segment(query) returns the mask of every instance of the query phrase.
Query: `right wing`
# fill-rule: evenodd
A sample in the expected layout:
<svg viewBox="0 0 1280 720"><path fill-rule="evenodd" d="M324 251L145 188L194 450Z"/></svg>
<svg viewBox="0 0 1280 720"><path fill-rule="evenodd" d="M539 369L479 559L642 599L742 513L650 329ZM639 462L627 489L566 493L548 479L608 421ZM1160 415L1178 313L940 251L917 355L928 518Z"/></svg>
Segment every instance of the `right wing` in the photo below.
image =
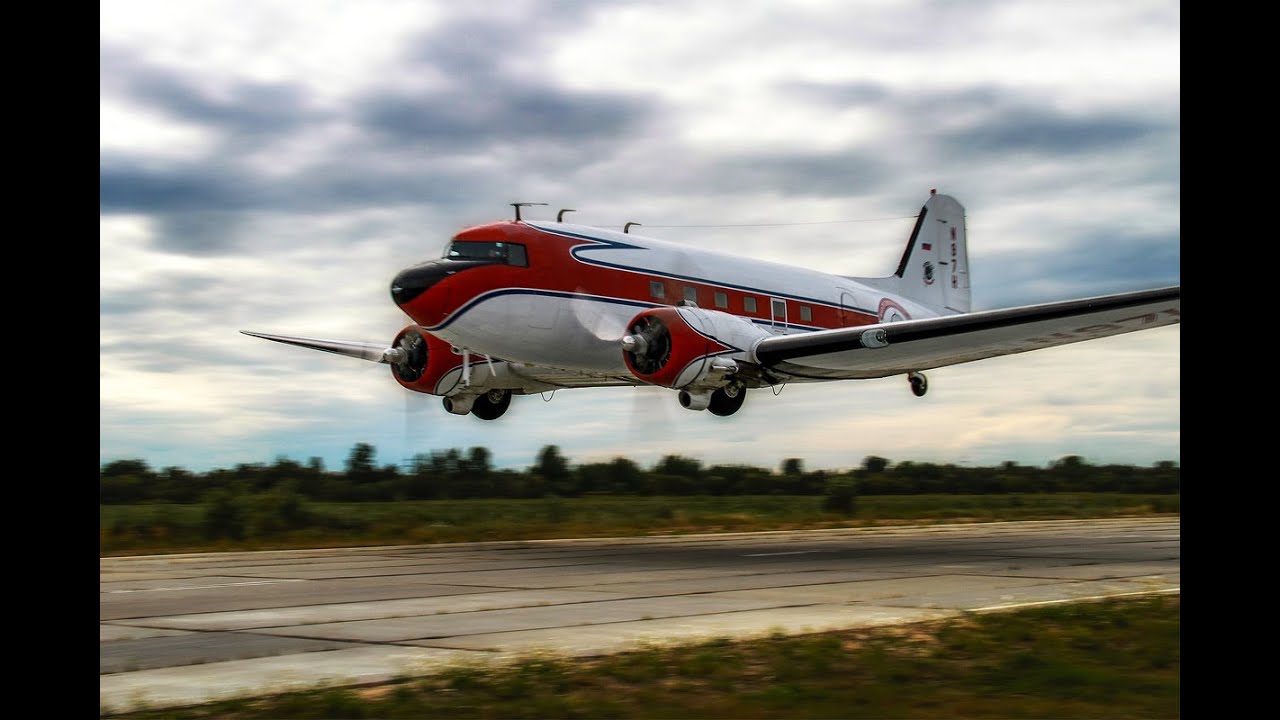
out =
<svg viewBox="0 0 1280 720"><path fill-rule="evenodd" d="M876 378L918 371L1180 323L1180 286L1029 306L764 338L751 349L752 359L762 367L777 374L801 378L826 379Z"/></svg>

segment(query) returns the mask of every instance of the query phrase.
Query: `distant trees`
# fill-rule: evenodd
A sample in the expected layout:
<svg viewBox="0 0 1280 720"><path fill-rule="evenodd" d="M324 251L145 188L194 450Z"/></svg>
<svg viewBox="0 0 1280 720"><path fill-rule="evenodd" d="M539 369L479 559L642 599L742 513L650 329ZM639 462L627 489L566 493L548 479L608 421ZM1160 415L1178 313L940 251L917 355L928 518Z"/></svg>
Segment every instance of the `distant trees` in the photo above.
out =
<svg viewBox="0 0 1280 720"><path fill-rule="evenodd" d="M703 465L699 459L669 453L648 469L625 457L573 465L556 444L542 447L527 470L495 469L492 452L484 446L416 454L402 469L394 465L378 466L375 446L362 442L354 444L341 472L328 472L318 457L303 464L281 456L269 464L249 464L197 473L173 466L156 471L141 459L116 460L100 467L100 503L106 505L150 503L202 503L209 507L205 531L211 537L233 537L256 522L263 533L298 522L309 500L334 502L442 499L569 497L587 495L819 495L832 512L850 512L857 495L897 495L947 493L1107 492L1170 494L1180 493L1180 467L1174 461L1160 461L1150 466L1092 465L1079 455L1063 456L1043 468L1008 461L989 468L909 461L892 464L886 457L866 456L858 467L850 471L806 470L803 458L784 458L778 471L747 465Z"/></svg>
<svg viewBox="0 0 1280 720"><path fill-rule="evenodd" d="M536 475L545 483L545 487L554 494L561 495L575 494L572 482L572 475L568 462L560 453L559 447L555 445L548 445L543 447L539 454L533 470Z"/></svg>
<svg viewBox="0 0 1280 720"><path fill-rule="evenodd" d="M847 516L853 515L856 509L855 503L857 494L856 483L853 479L845 477L833 479L827 483L826 492L821 506L824 511L842 514Z"/></svg>

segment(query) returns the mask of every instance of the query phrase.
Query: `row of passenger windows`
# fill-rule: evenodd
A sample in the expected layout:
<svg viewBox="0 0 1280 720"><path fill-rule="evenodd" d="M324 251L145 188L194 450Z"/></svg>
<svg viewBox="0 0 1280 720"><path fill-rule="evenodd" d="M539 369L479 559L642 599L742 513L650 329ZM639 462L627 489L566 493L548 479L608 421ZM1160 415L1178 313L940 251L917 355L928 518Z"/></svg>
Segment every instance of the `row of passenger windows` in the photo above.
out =
<svg viewBox="0 0 1280 720"><path fill-rule="evenodd" d="M665 288L664 283L657 281L650 281L650 289L651 297L658 299L665 299ZM772 304L773 316L777 318L785 318L787 310L785 300L773 299ZM714 307L721 309L729 309L729 301L727 293L720 291L714 291ZM682 289L684 301L698 304L698 292L696 288L685 285ZM743 298L743 311L750 313L757 313L757 298L746 294ZM805 322L812 322L812 311L810 306L799 305L800 321Z"/></svg>

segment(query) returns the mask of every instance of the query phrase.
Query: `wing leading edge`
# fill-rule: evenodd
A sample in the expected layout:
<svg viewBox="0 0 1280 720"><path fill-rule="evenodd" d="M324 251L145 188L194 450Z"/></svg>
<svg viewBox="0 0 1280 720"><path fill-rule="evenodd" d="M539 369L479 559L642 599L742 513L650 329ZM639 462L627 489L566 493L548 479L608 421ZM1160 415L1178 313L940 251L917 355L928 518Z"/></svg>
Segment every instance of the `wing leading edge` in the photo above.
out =
<svg viewBox="0 0 1280 720"><path fill-rule="evenodd" d="M752 358L766 369L799 378L828 379L878 378L1062 345L1179 323L1180 286L1013 308L765 338L752 347Z"/></svg>

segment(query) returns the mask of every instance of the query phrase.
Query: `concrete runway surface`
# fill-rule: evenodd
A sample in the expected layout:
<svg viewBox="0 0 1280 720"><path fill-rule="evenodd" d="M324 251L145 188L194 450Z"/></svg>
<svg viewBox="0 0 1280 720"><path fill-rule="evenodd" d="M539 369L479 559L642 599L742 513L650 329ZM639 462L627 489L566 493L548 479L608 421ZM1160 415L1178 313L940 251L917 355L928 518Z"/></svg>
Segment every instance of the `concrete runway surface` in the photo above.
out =
<svg viewBox="0 0 1280 720"><path fill-rule="evenodd" d="M367 684L459 663L501 661L538 651L585 657L652 643L826 630L903 623L980 611L1127 594L1179 591L1180 518L1153 518L1017 522L853 529L453 544L104 558L100 562L100 707L105 711L186 705L328 684Z"/></svg>

